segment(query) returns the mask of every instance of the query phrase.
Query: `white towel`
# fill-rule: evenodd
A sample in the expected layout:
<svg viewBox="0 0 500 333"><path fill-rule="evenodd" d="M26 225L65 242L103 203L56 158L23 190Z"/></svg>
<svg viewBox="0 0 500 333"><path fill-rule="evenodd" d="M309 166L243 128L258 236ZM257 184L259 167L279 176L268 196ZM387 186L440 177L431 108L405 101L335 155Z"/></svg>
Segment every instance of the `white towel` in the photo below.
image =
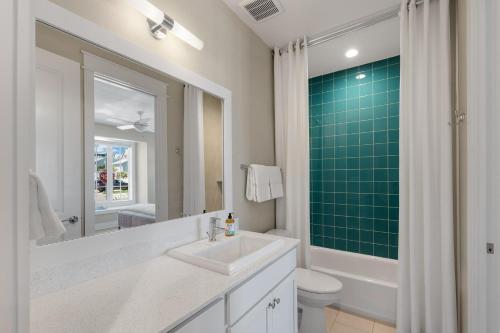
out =
<svg viewBox="0 0 500 333"><path fill-rule="evenodd" d="M283 187L281 179L281 172L278 167L253 164L248 166L246 196L249 201L262 202L283 196Z"/></svg>
<svg viewBox="0 0 500 333"><path fill-rule="evenodd" d="M270 181L269 179L270 184L271 198L274 199L279 198L283 196L283 184L282 180L281 169L278 167L274 166L270 166L269 168L268 166Z"/></svg>
<svg viewBox="0 0 500 333"><path fill-rule="evenodd" d="M262 165L252 164L248 166L247 179L247 188L246 195L248 200L257 202L261 202L266 201L271 199L271 196L269 184L269 176L267 172L267 167Z"/></svg>
<svg viewBox="0 0 500 333"><path fill-rule="evenodd" d="M30 170L30 240L49 239L56 239L65 233L66 229L53 209L50 204L47 193L40 178Z"/></svg>

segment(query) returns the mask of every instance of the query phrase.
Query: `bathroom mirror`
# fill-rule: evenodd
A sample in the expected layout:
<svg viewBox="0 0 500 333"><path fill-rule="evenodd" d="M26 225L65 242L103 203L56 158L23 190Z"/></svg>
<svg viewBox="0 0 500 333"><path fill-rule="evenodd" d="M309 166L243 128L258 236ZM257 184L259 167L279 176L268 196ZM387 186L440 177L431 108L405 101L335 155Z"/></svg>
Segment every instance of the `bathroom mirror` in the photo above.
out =
<svg viewBox="0 0 500 333"><path fill-rule="evenodd" d="M36 146L34 170L47 193L49 201L66 229L64 235L55 239L46 238L39 241L40 245L113 231L121 230L224 209L223 163L224 139L223 135L224 121L223 107L224 100L183 81L124 56L38 21L36 27Z"/></svg>

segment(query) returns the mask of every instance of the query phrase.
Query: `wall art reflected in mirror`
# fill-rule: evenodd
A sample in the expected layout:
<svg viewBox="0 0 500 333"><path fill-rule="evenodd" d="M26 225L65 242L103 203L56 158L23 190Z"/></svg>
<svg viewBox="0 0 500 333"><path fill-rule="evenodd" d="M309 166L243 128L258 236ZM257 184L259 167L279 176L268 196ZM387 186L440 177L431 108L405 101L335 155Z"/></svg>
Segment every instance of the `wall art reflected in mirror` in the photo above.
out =
<svg viewBox="0 0 500 333"><path fill-rule="evenodd" d="M223 209L223 101L201 90L124 57L39 22L36 26L36 159L34 174L44 189L50 204L64 225L65 231L62 236L44 238L38 241L40 245L160 222Z"/></svg>

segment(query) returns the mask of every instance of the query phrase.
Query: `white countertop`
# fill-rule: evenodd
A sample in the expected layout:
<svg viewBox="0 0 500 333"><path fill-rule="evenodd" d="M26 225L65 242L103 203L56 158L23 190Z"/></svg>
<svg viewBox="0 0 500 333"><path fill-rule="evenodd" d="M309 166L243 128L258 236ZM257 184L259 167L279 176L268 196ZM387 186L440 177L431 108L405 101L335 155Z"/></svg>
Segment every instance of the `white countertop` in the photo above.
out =
<svg viewBox="0 0 500 333"><path fill-rule="evenodd" d="M256 262L248 268L231 277L191 265L165 255L127 268L32 300L30 308L31 332L145 332L153 332L168 331L184 321L210 303L267 266L298 245L298 239L282 238L284 241L282 246L267 257ZM275 239L278 236L264 235Z"/></svg>

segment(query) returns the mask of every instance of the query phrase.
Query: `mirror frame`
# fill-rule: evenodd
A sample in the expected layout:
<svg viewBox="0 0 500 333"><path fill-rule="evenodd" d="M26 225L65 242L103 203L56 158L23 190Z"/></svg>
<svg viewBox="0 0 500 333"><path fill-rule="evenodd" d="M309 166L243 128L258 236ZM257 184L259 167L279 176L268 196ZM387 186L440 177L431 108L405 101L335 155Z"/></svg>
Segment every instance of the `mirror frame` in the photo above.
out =
<svg viewBox="0 0 500 333"><path fill-rule="evenodd" d="M99 26L95 23L62 8L46 0L38 0L33 2L34 6L34 19L96 46L114 53L121 57L167 75L184 83L195 86L223 101L223 206L221 210L209 213L221 213L233 210L232 151L232 115L232 94L230 90L209 80L202 76L149 51L132 42L125 40L113 32ZM174 221L179 219L172 219L158 222ZM90 236L85 233L80 239ZM150 34L145 27L144 34Z"/></svg>

